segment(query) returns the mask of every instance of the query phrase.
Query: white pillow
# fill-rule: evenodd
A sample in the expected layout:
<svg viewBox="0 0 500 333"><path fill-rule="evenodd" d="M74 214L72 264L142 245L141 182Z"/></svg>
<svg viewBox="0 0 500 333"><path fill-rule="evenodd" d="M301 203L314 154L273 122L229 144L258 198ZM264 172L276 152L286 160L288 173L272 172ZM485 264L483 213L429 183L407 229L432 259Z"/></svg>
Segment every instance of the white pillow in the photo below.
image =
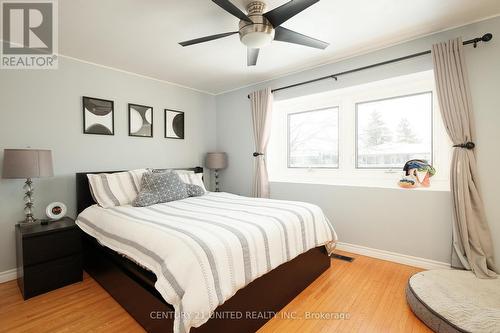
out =
<svg viewBox="0 0 500 333"><path fill-rule="evenodd" d="M190 170L174 170L179 176L184 183L189 183L189 176L190 174L194 174L194 171Z"/></svg>
<svg viewBox="0 0 500 333"><path fill-rule="evenodd" d="M131 204L138 194L140 190L141 182L143 174L148 171L145 169L138 169L129 171L110 174L103 173L101 174L87 174L88 179L92 196L98 205L104 208L108 208L118 206Z"/></svg>
<svg viewBox="0 0 500 333"><path fill-rule="evenodd" d="M206 194L207 190L203 181L203 173L195 173L191 174L188 174L189 182L187 183L197 185L201 187Z"/></svg>
<svg viewBox="0 0 500 333"><path fill-rule="evenodd" d="M205 193L207 192L202 177L203 179L203 173L194 173L194 171L188 170L175 170L179 175L181 179L184 183L191 184L193 184L201 187Z"/></svg>

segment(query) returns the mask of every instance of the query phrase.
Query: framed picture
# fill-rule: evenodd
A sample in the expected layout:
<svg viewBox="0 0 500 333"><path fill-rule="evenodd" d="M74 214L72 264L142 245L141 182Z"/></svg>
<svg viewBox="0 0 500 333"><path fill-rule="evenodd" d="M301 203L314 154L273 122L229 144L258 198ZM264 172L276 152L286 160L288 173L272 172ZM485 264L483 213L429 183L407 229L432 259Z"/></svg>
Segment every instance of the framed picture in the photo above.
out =
<svg viewBox="0 0 500 333"><path fill-rule="evenodd" d="M83 128L84 134L110 135L114 135L114 101L88 97L84 96L82 100L83 112Z"/></svg>
<svg viewBox="0 0 500 333"><path fill-rule="evenodd" d="M135 104L128 103L129 129L129 136L140 137L153 137L153 107Z"/></svg>
<svg viewBox="0 0 500 333"><path fill-rule="evenodd" d="M165 109L165 118L164 116L165 124L165 138L180 139L184 139L185 132L184 131L184 112L180 111Z"/></svg>

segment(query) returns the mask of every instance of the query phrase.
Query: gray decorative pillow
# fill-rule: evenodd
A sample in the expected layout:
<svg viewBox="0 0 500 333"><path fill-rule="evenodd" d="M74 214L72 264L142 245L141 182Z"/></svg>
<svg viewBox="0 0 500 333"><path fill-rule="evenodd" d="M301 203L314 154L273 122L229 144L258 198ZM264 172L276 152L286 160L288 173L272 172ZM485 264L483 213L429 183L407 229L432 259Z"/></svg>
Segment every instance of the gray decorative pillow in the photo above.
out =
<svg viewBox="0 0 500 333"><path fill-rule="evenodd" d="M139 193L133 202L132 205L136 207L144 207L159 203L168 202L187 198L188 196L186 185L181 179L177 173L173 172L167 172L159 173L147 172L142 176L141 188Z"/></svg>
<svg viewBox="0 0 500 333"><path fill-rule="evenodd" d="M187 192L189 197L194 197L203 196L205 193L204 189L197 185L191 184L186 184L186 186Z"/></svg>

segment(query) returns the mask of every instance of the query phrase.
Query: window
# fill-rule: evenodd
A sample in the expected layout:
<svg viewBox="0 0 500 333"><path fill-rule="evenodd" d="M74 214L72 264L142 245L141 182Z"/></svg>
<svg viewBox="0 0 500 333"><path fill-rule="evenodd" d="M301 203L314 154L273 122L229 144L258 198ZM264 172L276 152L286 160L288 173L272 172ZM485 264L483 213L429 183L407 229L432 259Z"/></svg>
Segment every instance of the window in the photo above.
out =
<svg viewBox="0 0 500 333"><path fill-rule="evenodd" d="M270 181L327 184L350 186L381 187L398 188L397 183L403 174L402 167L407 160L416 158L428 160L438 171L431 181L432 185L428 190L449 190L449 166L451 158L451 143L442 122L434 89L434 75L432 71L421 72L337 89L316 94L281 100L278 94L274 103L273 118L270 139L266 155ZM337 86L343 83L340 79Z"/></svg>
<svg viewBox="0 0 500 333"><path fill-rule="evenodd" d="M288 114L288 168L338 168L338 107L329 108L302 112Z"/></svg>
<svg viewBox="0 0 500 333"><path fill-rule="evenodd" d="M379 100L356 103L356 126L357 168L402 168L407 160L414 159L423 159L429 161L432 165L432 91L418 94L395 97Z"/></svg>

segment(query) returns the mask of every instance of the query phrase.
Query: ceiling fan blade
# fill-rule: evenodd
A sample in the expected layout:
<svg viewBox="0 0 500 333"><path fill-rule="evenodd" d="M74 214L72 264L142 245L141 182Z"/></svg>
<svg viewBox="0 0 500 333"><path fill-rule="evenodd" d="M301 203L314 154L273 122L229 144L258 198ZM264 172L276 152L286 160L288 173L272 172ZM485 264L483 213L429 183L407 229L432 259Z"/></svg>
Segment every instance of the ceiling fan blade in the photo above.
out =
<svg viewBox="0 0 500 333"><path fill-rule="evenodd" d="M258 58L260 50L261 49L255 48L248 48L247 51L247 66L255 66L257 63Z"/></svg>
<svg viewBox="0 0 500 333"><path fill-rule="evenodd" d="M228 0L211 0L215 3L229 13L236 17L240 19L248 22L252 22L245 13L244 14L241 10Z"/></svg>
<svg viewBox="0 0 500 333"><path fill-rule="evenodd" d="M275 28L279 26L283 23L291 18L319 1L320 0L292 0L264 14L264 15Z"/></svg>
<svg viewBox="0 0 500 333"><path fill-rule="evenodd" d="M329 43L307 36L285 28L281 27L277 27L275 30L275 35L274 40L279 41L297 44L306 46L321 49L326 49L329 45Z"/></svg>
<svg viewBox="0 0 500 333"><path fill-rule="evenodd" d="M208 36L203 37L195 39L182 42L179 43L180 45L184 47L189 46L195 44L201 43L213 40L222 38L235 34L239 33L236 31L237 32L232 32L224 33Z"/></svg>

